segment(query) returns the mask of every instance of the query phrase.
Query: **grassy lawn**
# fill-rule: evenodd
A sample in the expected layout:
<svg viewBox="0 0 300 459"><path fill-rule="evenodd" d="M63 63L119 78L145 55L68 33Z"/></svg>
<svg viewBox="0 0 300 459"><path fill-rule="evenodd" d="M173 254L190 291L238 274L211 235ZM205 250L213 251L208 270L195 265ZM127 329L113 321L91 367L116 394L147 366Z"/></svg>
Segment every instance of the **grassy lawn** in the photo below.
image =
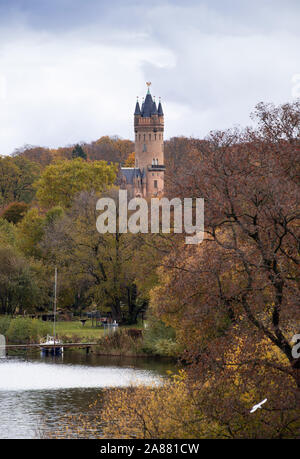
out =
<svg viewBox="0 0 300 459"><path fill-rule="evenodd" d="M92 328L92 324L91 320L88 320L83 327L82 323L79 321L61 321L56 322L56 330L58 335L63 335L69 338L75 335L83 339L84 337L84 341L98 339L102 337L104 333L104 329L99 327L100 328Z"/></svg>
<svg viewBox="0 0 300 459"><path fill-rule="evenodd" d="M90 341L101 338L104 334L104 329L99 327L92 327L92 321L88 319L83 327L82 323L79 320L77 321L60 321L56 322L56 331L59 336L66 335L69 339L74 335L81 338L85 341ZM143 328L140 324L138 325L124 326L121 328Z"/></svg>

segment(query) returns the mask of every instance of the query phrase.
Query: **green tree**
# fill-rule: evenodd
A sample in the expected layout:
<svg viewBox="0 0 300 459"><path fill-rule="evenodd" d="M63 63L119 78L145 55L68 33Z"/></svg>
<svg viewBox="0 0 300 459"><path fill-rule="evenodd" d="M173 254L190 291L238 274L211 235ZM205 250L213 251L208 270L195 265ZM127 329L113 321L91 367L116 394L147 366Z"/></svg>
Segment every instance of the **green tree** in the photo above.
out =
<svg viewBox="0 0 300 459"><path fill-rule="evenodd" d="M17 245L20 250L27 256L32 256L37 258L41 258L41 250L39 246L39 243L42 239L44 233L44 229L46 221L45 217L40 215L37 208L31 208L27 213L21 222L17 225Z"/></svg>
<svg viewBox="0 0 300 459"><path fill-rule="evenodd" d="M7 337L10 343L20 344L27 343L37 343L39 339L43 337L51 332L51 325L36 319L27 318L22 317L18 317L11 321L7 331Z"/></svg>
<svg viewBox="0 0 300 459"><path fill-rule="evenodd" d="M26 310L31 311L47 302L46 295L48 293L45 287L45 282L41 282L41 273L43 269L42 265L34 265L27 260L12 247L0 247L0 314L13 314L16 312L22 313Z"/></svg>
<svg viewBox="0 0 300 459"><path fill-rule="evenodd" d="M100 192L111 186L115 180L116 176L116 165L109 165L104 161L87 162L80 158L71 161L59 161L46 167L41 177L36 183L37 197L42 206L49 208L56 205L59 205L65 208L70 207L75 196L82 191L93 191Z"/></svg>
<svg viewBox="0 0 300 459"><path fill-rule="evenodd" d="M44 251L48 253L53 263L60 267L61 279L60 292L64 291L66 298L70 299L69 292L74 295L72 308L81 309L95 303L102 312L111 312L114 319L135 323L139 313L145 309L147 303L145 298L137 288L136 277L141 268L135 261L136 254L139 250L137 236L130 234L99 234L96 228L96 221L98 214L96 210L96 203L97 197L95 193L82 192L75 200L72 208L67 210L63 218L57 221L55 225L47 230L43 239ZM113 197L113 189L109 194Z"/></svg>
<svg viewBox="0 0 300 459"><path fill-rule="evenodd" d="M16 229L14 225L6 220L7 219L0 218L0 247L7 246L14 246L16 242Z"/></svg>
<svg viewBox="0 0 300 459"><path fill-rule="evenodd" d="M81 158L85 160L87 159L87 156L85 152L82 147L78 144L77 143L72 151L72 159Z"/></svg>
<svg viewBox="0 0 300 459"><path fill-rule="evenodd" d="M0 205L5 205L11 202L18 201L23 201L27 203L31 202L34 196L35 192L33 185L34 181L39 177L40 169L38 165L20 156L12 157L0 157Z"/></svg>

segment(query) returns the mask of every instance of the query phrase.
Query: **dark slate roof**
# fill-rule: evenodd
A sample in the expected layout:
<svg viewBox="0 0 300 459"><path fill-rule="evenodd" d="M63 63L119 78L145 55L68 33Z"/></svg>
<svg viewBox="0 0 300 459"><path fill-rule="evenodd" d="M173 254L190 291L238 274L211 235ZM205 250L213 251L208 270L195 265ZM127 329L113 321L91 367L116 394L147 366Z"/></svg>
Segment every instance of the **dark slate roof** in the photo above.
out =
<svg viewBox="0 0 300 459"><path fill-rule="evenodd" d="M144 175L144 173L138 168L121 168L121 172L122 174L126 179L127 184L133 184L134 178L134 177L138 178L138 177L142 178Z"/></svg>
<svg viewBox="0 0 300 459"><path fill-rule="evenodd" d="M153 115L157 115L158 114L157 105L156 107L156 103L154 100L151 114Z"/></svg>
<svg viewBox="0 0 300 459"><path fill-rule="evenodd" d="M159 102L158 109L158 114L159 116L163 116L163 111L161 102Z"/></svg>
<svg viewBox="0 0 300 459"><path fill-rule="evenodd" d="M141 113L139 102L137 100L136 105L134 115L140 115Z"/></svg>
<svg viewBox="0 0 300 459"><path fill-rule="evenodd" d="M163 116L163 112L161 102L159 102L158 109L156 103L153 99L149 89L148 90L145 100L142 102L141 109L140 108L139 103L137 102L135 111L134 115L140 115L143 117L150 117L153 115L158 115Z"/></svg>
<svg viewBox="0 0 300 459"><path fill-rule="evenodd" d="M150 117L152 113L153 105L153 100L151 95L149 91L146 96L145 101L142 108L142 113L141 113L143 117Z"/></svg>

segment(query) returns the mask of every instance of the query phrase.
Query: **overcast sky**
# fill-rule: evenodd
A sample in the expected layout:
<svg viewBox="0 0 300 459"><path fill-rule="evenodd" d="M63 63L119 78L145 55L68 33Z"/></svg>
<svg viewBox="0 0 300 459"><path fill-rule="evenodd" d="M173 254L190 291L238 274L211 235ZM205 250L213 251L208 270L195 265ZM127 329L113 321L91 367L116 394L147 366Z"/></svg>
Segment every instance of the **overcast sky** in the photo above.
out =
<svg viewBox="0 0 300 459"><path fill-rule="evenodd" d="M279 103L291 101L295 98L297 77L300 83L300 0L294 0L158 0L138 0L0 0L0 154L7 154L25 144L55 147L85 141L95 140L103 135L115 135L133 139L133 114L136 98L146 96L146 81L152 81L151 92L157 97L161 96L165 115L166 137L181 135L203 137L211 130L227 128L239 124L244 126L250 123L249 114L259 101Z"/></svg>

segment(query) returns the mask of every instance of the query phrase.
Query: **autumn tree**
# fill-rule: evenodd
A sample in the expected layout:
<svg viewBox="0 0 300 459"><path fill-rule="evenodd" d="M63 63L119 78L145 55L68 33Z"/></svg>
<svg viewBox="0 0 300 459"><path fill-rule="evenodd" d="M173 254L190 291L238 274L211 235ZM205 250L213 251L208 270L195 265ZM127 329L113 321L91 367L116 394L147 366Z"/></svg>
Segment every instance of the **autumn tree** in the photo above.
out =
<svg viewBox="0 0 300 459"><path fill-rule="evenodd" d="M28 204L21 202L14 202L7 205L1 213L0 211L0 218L2 218L8 221L13 223L17 223L21 221L28 209Z"/></svg>
<svg viewBox="0 0 300 459"><path fill-rule="evenodd" d="M10 222L9 223L6 219L0 218L0 246L4 247L5 246L15 246L16 242L16 228L14 224Z"/></svg>
<svg viewBox="0 0 300 459"><path fill-rule="evenodd" d="M113 162L120 164L124 164L129 155L134 149L134 143L129 140L116 137L103 136L96 141L89 144L85 144L84 147L88 157L91 160L104 160L110 163Z"/></svg>
<svg viewBox="0 0 300 459"><path fill-rule="evenodd" d="M41 250L39 246L39 243L42 239L44 233L45 223L45 216L40 214L37 208L31 208L27 213L17 227L17 241L16 243L18 247L24 255L37 258L41 258Z"/></svg>
<svg viewBox="0 0 300 459"><path fill-rule="evenodd" d="M156 292L154 302L161 317L176 324L184 338L188 339L185 329L196 336L206 327L212 340L227 329L231 329L240 319L248 326L249 340L255 342L263 336L271 346L276 346L285 359L283 365L272 363L280 371L285 372L287 378L291 375L299 388L299 360L292 355L292 337L297 332L299 286L298 270L299 262L298 246L299 242L299 187L292 165L299 162L299 138L295 127L290 129L286 126L287 110L271 112L265 106L263 114L259 119L260 127L258 131L247 130L242 133L236 130L213 133L208 140L209 148L204 149L200 158L195 158L194 167L177 187L177 196L197 196L205 198L205 223L206 241L200 246L176 248L170 258L164 262L162 289ZM269 124L272 116L272 126L277 126L276 139L265 133L265 119ZM288 137L283 131L282 124L288 132L295 132L294 137ZM257 365L268 366L262 359L257 358ZM290 106L290 113L294 112L296 107ZM199 332L195 329L199 323ZM190 329L186 326L193 323Z"/></svg>
<svg viewBox="0 0 300 459"><path fill-rule="evenodd" d="M24 158L18 156L16 157L11 157L7 156L5 157L0 157L0 205L6 205L11 202L20 201L27 203L31 202L34 196L35 192L33 185L34 181L39 177L39 167L34 163Z"/></svg>
<svg viewBox="0 0 300 459"><path fill-rule="evenodd" d="M52 151L48 148L44 147L29 145L24 145L24 146L14 151L12 156L16 158L23 158L32 162L39 165L42 169L46 166L50 164L54 159Z"/></svg>
<svg viewBox="0 0 300 459"><path fill-rule="evenodd" d="M64 207L70 207L75 196L82 191L95 191L100 192L112 185L116 177L116 165L109 165L104 161L85 162L82 158L78 158L71 161L59 161L46 167L36 185L37 193L37 197L42 206L49 208L56 205L60 205Z"/></svg>
<svg viewBox="0 0 300 459"><path fill-rule="evenodd" d="M126 160L124 164L124 167L134 167L135 165L135 152L131 152L133 153L130 153Z"/></svg>

